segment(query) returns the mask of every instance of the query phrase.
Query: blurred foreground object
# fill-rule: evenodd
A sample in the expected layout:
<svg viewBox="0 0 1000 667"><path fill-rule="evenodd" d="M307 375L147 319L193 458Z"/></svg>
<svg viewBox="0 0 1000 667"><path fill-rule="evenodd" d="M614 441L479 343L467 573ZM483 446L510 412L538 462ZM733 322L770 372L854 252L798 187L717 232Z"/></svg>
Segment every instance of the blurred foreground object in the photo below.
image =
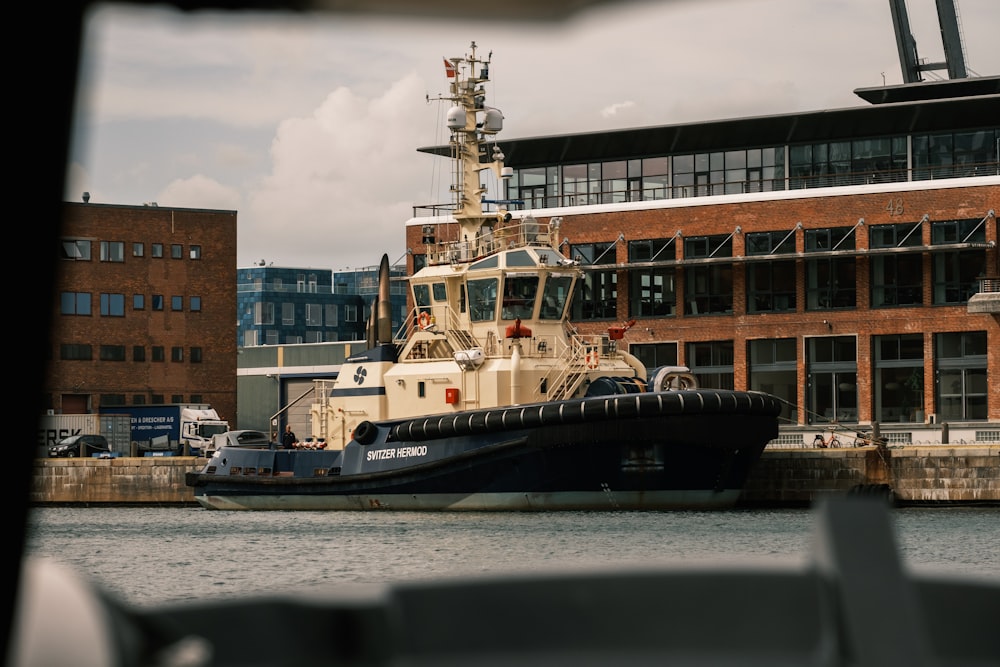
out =
<svg viewBox="0 0 1000 667"><path fill-rule="evenodd" d="M128 610L53 563L30 561L25 572L25 594L17 618L13 667L60 664L186 667L244 665L648 665L937 665L996 666L1000 650L996 621L1000 614L1000 579L950 579L909 574L898 556L887 504L873 498L848 496L829 499L816 509L816 541L806 565L793 568L686 565L633 571L607 570L550 575L522 574L444 580L332 592L330 596L247 599ZM61 619L57 627L75 630L72 637L55 633L53 619Z"/></svg>

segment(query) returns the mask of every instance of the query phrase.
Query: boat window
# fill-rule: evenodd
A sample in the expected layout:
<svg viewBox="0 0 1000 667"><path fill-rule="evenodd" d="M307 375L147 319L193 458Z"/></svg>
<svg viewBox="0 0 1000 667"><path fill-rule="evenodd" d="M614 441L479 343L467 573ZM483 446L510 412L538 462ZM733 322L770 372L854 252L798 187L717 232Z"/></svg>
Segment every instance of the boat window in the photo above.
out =
<svg viewBox="0 0 1000 667"><path fill-rule="evenodd" d="M446 300L446 288L445 283L435 283L432 285L433 295L434 300L440 302Z"/></svg>
<svg viewBox="0 0 1000 667"><path fill-rule="evenodd" d="M494 320L496 316L496 307L498 279L494 277L468 281L468 295L472 322Z"/></svg>
<svg viewBox="0 0 1000 667"><path fill-rule="evenodd" d="M471 265L470 266L470 270L486 269L490 268L494 268L498 267L498 255L494 255L484 259Z"/></svg>
<svg viewBox="0 0 1000 667"><path fill-rule="evenodd" d="M506 257L506 265L509 267L517 267L536 266L536 260L525 250L520 250L518 251L509 252Z"/></svg>
<svg viewBox="0 0 1000 667"><path fill-rule="evenodd" d="M522 319L530 319L533 314L539 279L536 274L517 275L509 274L505 276L504 287L504 295L501 312L501 319L507 320Z"/></svg>
<svg viewBox="0 0 1000 667"><path fill-rule="evenodd" d="M429 286L423 284L418 284L413 286L413 293L415 304L420 308L431 306Z"/></svg>
<svg viewBox="0 0 1000 667"><path fill-rule="evenodd" d="M567 303L570 299L573 280L571 276L558 275L552 274L545 281L541 307L539 314L539 319L561 319Z"/></svg>

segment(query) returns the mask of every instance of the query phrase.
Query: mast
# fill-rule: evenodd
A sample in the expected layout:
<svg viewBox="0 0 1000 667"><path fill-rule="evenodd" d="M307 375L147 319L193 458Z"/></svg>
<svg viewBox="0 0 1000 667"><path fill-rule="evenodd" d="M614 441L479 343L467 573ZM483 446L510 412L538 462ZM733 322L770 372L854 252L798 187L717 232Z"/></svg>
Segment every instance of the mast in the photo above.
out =
<svg viewBox="0 0 1000 667"><path fill-rule="evenodd" d="M503 115L499 110L485 105L485 91L483 86L489 79L490 54L484 60L476 56L476 44L472 41L469 54L463 57L445 58L446 72L450 80L450 95L444 98L456 103L448 112L447 124L451 134L450 145L454 163L453 186L455 209L453 215L459 226L461 242L475 239L483 225L496 220L496 214L484 214L482 201L486 188L481 184L479 172L490 168L501 180L512 176L512 169L503 165L504 155L494 142L489 159L485 161L488 141L502 129Z"/></svg>

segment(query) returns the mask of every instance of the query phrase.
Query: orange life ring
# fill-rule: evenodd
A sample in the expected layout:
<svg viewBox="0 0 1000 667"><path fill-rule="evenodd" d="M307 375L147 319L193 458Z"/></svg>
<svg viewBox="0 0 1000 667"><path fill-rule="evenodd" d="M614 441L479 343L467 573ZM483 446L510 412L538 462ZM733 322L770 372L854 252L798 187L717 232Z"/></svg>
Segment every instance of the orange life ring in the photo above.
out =
<svg viewBox="0 0 1000 667"><path fill-rule="evenodd" d="M592 369L596 369L599 364L599 352L596 350L589 350L586 355L586 364L588 368Z"/></svg>
<svg viewBox="0 0 1000 667"><path fill-rule="evenodd" d="M418 323L421 329L426 329L430 324L430 316L428 312L422 311L418 317Z"/></svg>

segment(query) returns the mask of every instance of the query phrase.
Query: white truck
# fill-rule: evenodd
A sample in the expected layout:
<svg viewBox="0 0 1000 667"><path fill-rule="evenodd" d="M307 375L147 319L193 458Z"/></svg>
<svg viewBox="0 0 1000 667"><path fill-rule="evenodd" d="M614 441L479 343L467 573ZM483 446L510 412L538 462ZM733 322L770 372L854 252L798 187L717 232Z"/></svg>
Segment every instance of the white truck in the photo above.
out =
<svg viewBox="0 0 1000 667"><path fill-rule="evenodd" d="M200 455L212 441L213 436L231 430L228 422L220 418L215 409L206 404L150 404L106 408L101 414L128 414L131 419L131 440L138 456Z"/></svg>

